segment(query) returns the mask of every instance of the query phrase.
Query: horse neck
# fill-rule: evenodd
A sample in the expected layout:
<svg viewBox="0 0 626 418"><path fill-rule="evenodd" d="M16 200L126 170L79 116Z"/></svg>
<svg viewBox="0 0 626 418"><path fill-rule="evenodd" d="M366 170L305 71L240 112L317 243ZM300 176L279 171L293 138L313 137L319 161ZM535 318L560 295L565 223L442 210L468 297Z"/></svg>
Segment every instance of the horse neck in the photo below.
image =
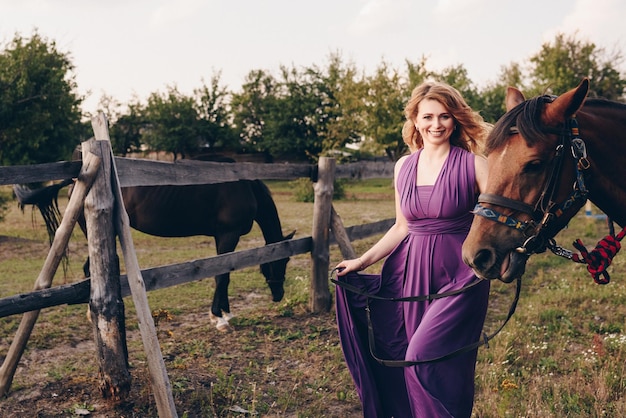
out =
<svg viewBox="0 0 626 418"><path fill-rule="evenodd" d="M266 244L278 242L284 239L281 225L277 209L270 192L266 185L259 180L254 180L252 183L252 188L258 204L255 219L261 230L265 240Z"/></svg>
<svg viewBox="0 0 626 418"><path fill-rule="evenodd" d="M626 106L602 102L601 101L591 106L585 106L577 115L580 126L580 136L586 143L590 164L589 172L586 176L589 190L589 199L610 217L622 226L626 226L626 184L623 180L626 176Z"/></svg>

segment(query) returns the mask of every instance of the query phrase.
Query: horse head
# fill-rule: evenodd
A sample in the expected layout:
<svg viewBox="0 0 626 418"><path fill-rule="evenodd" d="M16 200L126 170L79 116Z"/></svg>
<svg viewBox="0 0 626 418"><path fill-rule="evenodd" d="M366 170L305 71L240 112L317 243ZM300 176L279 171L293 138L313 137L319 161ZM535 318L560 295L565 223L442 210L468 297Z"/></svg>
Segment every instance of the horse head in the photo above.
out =
<svg viewBox="0 0 626 418"><path fill-rule="evenodd" d="M523 275L530 254L544 252L554 237L586 202L586 191L577 176L581 164L587 153L576 149L578 139L576 122L573 117L582 106L586 98L589 86L588 80L584 79L577 87L558 97L539 96L527 101L519 90L511 87L507 88L506 103L507 113L495 123L486 145L489 174L485 189L479 197L470 231L463 245L463 258L466 264L473 268L477 276L487 279L498 279L508 283Z"/></svg>
<svg viewBox="0 0 626 418"><path fill-rule="evenodd" d="M261 271L264 276L272 294L272 302L280 302L284 295L284 287L286 268L289 258L284 258L276 261L265 263L260 265ZM283 238L278 242L286 241L294 237L296 231L295 230Z"/></svg>

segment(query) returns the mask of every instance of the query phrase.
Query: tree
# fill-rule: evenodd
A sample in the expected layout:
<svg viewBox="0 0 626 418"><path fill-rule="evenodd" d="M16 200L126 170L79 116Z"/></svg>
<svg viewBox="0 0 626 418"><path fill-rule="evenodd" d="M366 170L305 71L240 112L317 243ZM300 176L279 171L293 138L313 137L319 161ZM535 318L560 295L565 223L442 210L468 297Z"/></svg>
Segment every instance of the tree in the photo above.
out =
<svg viewBox="0 0 626 418"><path fill-rule="evenodd" d="M153 150L173 153L175 161L180 154L181 158L197 153L200 147L200 138L198 132L198 116L193 98L182 94L174 87L168 87L168 91L164 94L154 93L150 95L145 111L147 123L145 130L142 136L144 142Z"/></svg>
<svg viewBox="0 0 626 418"><path fill-rule="evenodd" d="M403 113L405 104L410 96L412 88L403 83L400 73L395 69L391 69L387 63L383 61L377 68L375 74L366 79L368 89L367 94L364 98L365 119L366 119L364 132L365 138L363 146L364 150L377 154L383 151L391 160L395 161L405 154L407 149L401 134L405 118Z"/></svg>
<svg viewBox="0 0 626 418"><path fill-rule="evenodd" d="M29 40L17 35L8 43L0 54L0 165L43 163L68 159L76 145L84 139L80 107L82 99L76 92L77 87L73 67L68 54L58 51L55 43L44 38L35 32Z"/></svg>
<svg viewBox="0 0 626 418"><path fill-rule="evenodd" d="M264 131L264 149L272 154L300 160L315 160L322 150L322 139L318 132L320 128L318 117L322 107L322 101L318 89L319 74L314 70L308 69L300 72L296 67L289 68L281 66L280 94L276 96L269 107L269 112Z"/></svg>
<svg viewBox="0 0 626 418"><path fill-rule="evenodd" d="M516 63L513 63L508 66L503 66L497 81L490 83L482 89L474 105L475 110L479 111L486 121L493 124L506 112L505 102L506 90L509 86L515 87L523 89L522 71L520 65Z"/></svg>
<svg viewBox="0 0 626 418"><path fill-rule="evenodd" d="M321 129L320 118L323 112L323 105L320 90L320 75L316 69L306 69L301 71L294 67L281 66L281 79L277 80L271 75L261 70L252 71L248 75L241 94L234 94L232 103L235 115L234 119L243 142L257 151L285 158L301 160L315 160L323 148L321 136L317 132Z"/></svg>
<svg viewBox="0 0 626 418"><path fill-rule="evenodd" d="M144 113L144 107L136 97L123 109L123 105L112 97L107 95L103 95L100 100L98 106L98 110L104 113L107 117L109 124L112 149L115 155L124 156L130 153L140 151L142 144L142 133L146 124Z"/></svg>
<svg viewBox="0 0 626 418"><path fill-rule="evenodd" d="M323 151L339 150L349 144L354 144L361 140L364 127L364 118L362 101L367 91L363 79L359 77L355 65L351 63L344 65L340 54L336 53L330 55L328 65L325 71L318 72L318 84L317 91L321 101L318 118L318 133L321 138Z"/></svg>
<svg viewBox="0 0 626 418"><path fill-rule="evenodd" d="M241 93L233 94L231 104L235 128L239 132L239 136L245 150L263 151L264 147L263 143L266 120L269 116L270 109L274 106L278 88L278 84L273 76L263 70L252 70L246 76Z"/></svg>
<svg viewBox="0 0 626 418"><path fill-rule="evenodd" d="M210 87L203 82L202 86L194 91L197 100L196 109L199 118L198 125L198 133L203 143L211 149L217 146L223 146L227 148L238 148L237 137L231 125L231 113L228 103L230 95L225 87L220 86L221 73L217 73L212 76L210 83Z"/></svg>
<svg viewBox="0 0 626 418"><path fill-rule="evenodd" d="M146 124L145 115L145 108L138 100L127 104L127 112L117 115L115 122L111 126L111 141L113 150L116 155L126 156L127 154L141 150L142 142L142 135L145 129Z"/></svg>
<svg viewBox="0 0 626 418"><path fill-rule="evenodd" d="M626 86L626 80L622 79L616 67L623 59L622 55L618 52L609 55L604 48L598 48L593 42L584 42L577 39L575 35L567 36L561 33L556 36L554 43L544 43L540 52L530 58L532 66L532 81L530 94L534 95L547 93L556 94L561 94L577 86L584 77L588 77L590 81L589 97L600 97L612 100L619 100L624 98L624 90Z"/></svg>

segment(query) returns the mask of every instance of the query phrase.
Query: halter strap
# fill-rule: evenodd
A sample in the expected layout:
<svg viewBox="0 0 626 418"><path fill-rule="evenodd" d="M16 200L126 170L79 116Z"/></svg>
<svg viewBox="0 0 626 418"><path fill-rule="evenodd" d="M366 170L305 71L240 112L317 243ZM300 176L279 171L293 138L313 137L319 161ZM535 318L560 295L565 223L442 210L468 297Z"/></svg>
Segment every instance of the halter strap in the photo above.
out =
<svg viewBox="0 0 626 418"><path fill-rule="evenodd" d="M506 197L493 194L481 193L478 198L478 203L486 203L493 204L498 206L507 207L527 214L533 216L535 211L534 207L525 203L521 201L511 199Z"/></svg>

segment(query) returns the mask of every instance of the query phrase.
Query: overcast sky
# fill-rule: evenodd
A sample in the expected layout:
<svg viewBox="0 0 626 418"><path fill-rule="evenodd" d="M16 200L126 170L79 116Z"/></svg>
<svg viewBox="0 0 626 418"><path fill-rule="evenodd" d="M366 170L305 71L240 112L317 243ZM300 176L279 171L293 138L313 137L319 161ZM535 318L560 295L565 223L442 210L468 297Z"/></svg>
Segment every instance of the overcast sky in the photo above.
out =
<svg viewBox="0 0 626 418"><path fill-rule="evenodd" d="M462 64L479 87L498 78L502 66L515 62L524 63L541 49L543 43L553 41L558 32L576 36L579 40L592 42L610 52L617 50L626 54L626 0L319 0L311 1L288 0L0 0L0 41L3 47L18 34L28 38L35 30L42 36L56 43L59 51L69 53L75 69L79 92L89 95L83 109L93 113L101 96L105 93L124 103L137 96L142 101L154 92L164 92L168 86L176 86L183 94L190 94L220 70L222 84L237 92L250 70L262 69L277 75L281 65L301 67L326 66L330 53L339 53L344 59L369 74L383 61L403 71L405 59L417 63L423 56L427 58L427 68L433 70Z"/></svg>

